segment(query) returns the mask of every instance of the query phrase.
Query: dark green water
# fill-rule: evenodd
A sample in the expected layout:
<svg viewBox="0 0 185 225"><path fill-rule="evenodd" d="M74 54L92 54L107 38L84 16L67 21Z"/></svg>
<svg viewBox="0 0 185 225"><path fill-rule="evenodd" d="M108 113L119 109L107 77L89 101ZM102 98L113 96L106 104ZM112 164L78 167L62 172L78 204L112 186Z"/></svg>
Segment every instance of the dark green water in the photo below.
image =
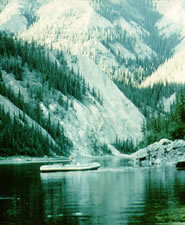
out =
<svg viewBox="0 0 185 225"><path fill-rule="evenodd" d="M134 225L155 224L185 224L185 171L177 171L175 167L157 168L134 168L128 165L126 160L116 158L98 158L94 160L101 162L101 168L96 171L72 172L63 173L61 172L40 174L39 170L40 164L4 165L0 165L0 225L14 225L32 224L37 225L41 224L52 225L61 224L68 225L121 225L130 224Z"/></svg>

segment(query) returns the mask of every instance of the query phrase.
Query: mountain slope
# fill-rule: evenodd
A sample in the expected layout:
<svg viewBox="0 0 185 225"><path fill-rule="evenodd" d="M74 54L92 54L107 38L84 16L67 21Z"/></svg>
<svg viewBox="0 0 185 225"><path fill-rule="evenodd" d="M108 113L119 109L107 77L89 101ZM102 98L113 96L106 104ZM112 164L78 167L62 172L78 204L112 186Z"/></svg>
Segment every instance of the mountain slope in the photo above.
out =
<svg viewBox="0 0 185 225"><path fill-rule="evenodd" d="M168 82L171 83L179 83L177 84L185 83L185 67L184 65L185 49L185 2L184 0L180 0L178 1L170 1L169 0L168 5L166 1L159 1L158 6L158 8L164 16L158 21L157 26L161 35L168 36L174 31L178 33L181 40L181 41L176 47L174 50L174 56L168 60L155 71L151 76L147 78L143 81L142 86L146 87L147 86L152 85L159 82L164 83Z"/></svg>
<svg viewBox="0 0 185 225"><path fill-rule="evenodd" d="M142 82L141 86L143 87L152 86L157 83L164 83L164 84L168 82L169 83L185 84L185 67L184 63L185 53L185 47L175 54L175 56L167 61L158 68L152 75L148 77Z"/></svg>
<svg viewBox="0 0 185 225"><path fill-rule="evenodd" d="M105 72L108 76L123 80L133 80L136 82L151 74L160 64L173 55L173 51L182 43L182 34L183 24L180 25L183 14L182 8L179 1L173 4L173 10L168 11L166 5L166 0L161 2L141 0L133 1L135 0L127 1L123 0L115 1L96 1L89 0L83 1L81 0L69 2L65 0L55 1L48 0L46 1L37 0L31 1L16 0L16 1L9 0L0 15L0 29L18 33L22 37L27 40L36 40L42 44L44 43L55 48L75 54L86 55L92 59L99 67L101 71ZM174 11L176 16L170 17ZM139 74L136 74L139 68Z"/></svg>
<svg viewBox="0 0 185 225"><path fill-rule="evenodd" d="M55 48L75 54L86 55L94 61L98 65L100 70L107 74L111 78L127 81L137 82L150 74L162 63L173 54L173 50L180 41L176 34L176 30L171 30L167 37L158 32L157 24L163 16L157 11L153 5L144 0L136 1L92 1L88 0L84 1L81 0L69 2L64 0L58 1L49 1L41 6L35 13L38 19L33 25L23 32L21 32L21 37L31 41L32 37L40 43L45 43L49 46L51 45Z"/></svg>
<svg viewBox="0 0 185 225"><path fill-rule="evenodd" d="M171 21L165 16L166 10L152 1L138 0L111 0L107 1L99 0L74 0L70 1L64 0L36 0L32 1L26 0L10 0L1 2L0 25L0 30L13 33L19 38L32 43L34 50L31 55L34 59L34 64L26 61L19 51L15 57L11 52L7 61L11 64L15 64L22 69L21 76L17 71L5 70L3 64L7 59L3 58L2 75L3 84L15 94L22 93L29 106L34 109L38 106L44 120L49 121L56 126L56 120L66 136L73 144L71 151L77 154L103 154L105 143L113 153L118 154L113 145L117 139L124 140L132 139L135 143L143 138L141 129L144 117L133 104L117 87L112 80L116 80L136 86L153 73L166 60L173 56L174 52L178 54L180 48L183 44L183 37L182 28L175 29L176 23L172 21L170 28L164 27ZM76 85L74 89L72 84L62 82L63 76ZM39 65L40 58L43 54L47 59ZM47 63L54 63L47 69ZM78 97L78 89L83 91ZM27 48L28 43L26 41L23 47ZM37 44L33 44L32 40L36 40ZM76 75L77 80L71 81ZM84 84L78 88L78 83ZM39 49L45 49L42 53ZM22 77L16 77L17 73Z"/></svg>
<svg viewBox="0 0 185 225"><path fill-rule="evenodd" d="M135 106L123 95L112 81L100 71L93 61L84 56L79 56L78 59L52 50L45 52L44 48L33 43L29 44L26 42L15 41L11 38L3 34L1 37L2 46L1 53L1 66L4 70L1 74L1 79L0 92L27 114L55 138L57 138L54 131L58 123L60 130L64 129L65 136L73 143L73 149L67 150L63 148L63 154L73 150L73 153L88 154L102 154L102 146L106 145L114 154L118 153L111 144L114 143L117 137L122 140L127 139L131 139L135 142L142 138L141 125L144 118ZM59 139L56 144L61 148L65 144ZM13 106L8 106L12 112L15 110ZM7 108L7 101L2 102ZM15 117L20 116L16 112ZM133 116L138 119L135 122ZM64 84L63 90L60 87ZM83 78L78 75L80 73Z"/></svg>

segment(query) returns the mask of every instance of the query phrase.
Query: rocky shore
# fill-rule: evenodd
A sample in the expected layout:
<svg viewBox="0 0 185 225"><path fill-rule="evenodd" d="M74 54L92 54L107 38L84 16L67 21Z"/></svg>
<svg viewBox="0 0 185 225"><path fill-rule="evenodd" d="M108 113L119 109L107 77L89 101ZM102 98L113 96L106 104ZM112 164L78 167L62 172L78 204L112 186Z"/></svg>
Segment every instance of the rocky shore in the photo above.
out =
<svg viewBox="0 0 185 225"><path fill-rule="evenodd" d="M180 161L185 161L185 140L179 140L171 141L167 139L163 139L158 142L156 142L150 145L145 148L141 149L132 155L132 161L134 165L141 166L157 166L164 165L175 164Z"/></svg>

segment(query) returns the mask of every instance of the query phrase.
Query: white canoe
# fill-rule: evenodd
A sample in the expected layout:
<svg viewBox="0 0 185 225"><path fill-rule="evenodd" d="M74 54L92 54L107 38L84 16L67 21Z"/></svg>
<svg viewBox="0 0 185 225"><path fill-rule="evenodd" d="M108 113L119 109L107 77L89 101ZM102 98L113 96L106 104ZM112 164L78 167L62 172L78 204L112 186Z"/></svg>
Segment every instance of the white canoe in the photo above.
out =
<svg viewBox="0 0 185 225"><path fill-rule="evenodd" d="M60 164L48 165L44 165L40 167L40 171L43 172L54 172L61 171L65 172L70 171L76 171L93 170L98 169L100 166L101 165L97 162L93 162L95 163L83 164L78 164L80 163L74 164L68 164L64 165Z"/></svg>

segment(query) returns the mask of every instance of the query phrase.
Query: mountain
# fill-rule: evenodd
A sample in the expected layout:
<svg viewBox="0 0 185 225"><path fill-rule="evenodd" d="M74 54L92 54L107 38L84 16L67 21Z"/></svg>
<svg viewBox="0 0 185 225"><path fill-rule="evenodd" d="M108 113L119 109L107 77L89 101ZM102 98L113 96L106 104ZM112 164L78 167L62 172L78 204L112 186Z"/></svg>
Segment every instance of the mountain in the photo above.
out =
<svg viewBox="0 0 185 225"><path fill-rule="evenodd" d="M115 83L116 81L135 86L141 85L153 76L162 67L180 54L184 41L183 27L180 23L182 18L178 20L173 20L168 15L165 5L157 1L137 0L111 0L107 1L95 0L44 0L5 0L0 2L0 31L6 31L11 37L1 52L2 62L1 83L2 87L0 104L15 117L19 119L24 114L29 122L25 125L32 128L33 122L36 129L40 129L43 137L46 132L53 143L50 150L43 154L51 152L58 154L75 154L92 155L108 153L119 154L114 145L117 139L124 141L132 140L135 144L143 138L141 129L144 117L139 109L125 96L126 90L122 92ZM57 135L52 133L58 126L62 141L58 141ZM14 48L8 49L9 43L15 41ZM176 6L183 10L182 0ZM22 98L22 107L16 103ZM21 123L25 124L25 120L21 119ZM183 13L176 15L181 18ZM177 59L180 68L182 64ZM7 57L3 52L8 51ZM7 66L6 62L13 67ZM28 106L29 110L25 110Z"/></svg>
<svg viewBox="0 0 185 225"><path fill-rule="evenodd" d="M151 73L162 63L172 55L174 50L182 40L179 36L180 27L178 31L174 23L173 29L165 30L165 22L167 27L170 20L164 22L162 13L165 13L165 10L159 11L154 1L153 5L152 1L140 0L136 0L127 1L123 0L115 1L95 1L89 0L83 1L81 0L69 2L65 0L56 1L27 1L17 0L15 1L9 1L0 16L1 25L1 29L18 33L20 37L29 40L35 39L40 43L68 52L75 55L86 55L96 63L100 70L112 77L121 80L128 80L135 81L142 80ZM167 32L167 36L163 35L163 32ZM136 74L139 68L139 72L136 76Z"/></svg>
<svg viewBox="0 0 185 225"><path fill-rule="evenodd" d="M156 24L161 34L167 37L172 34L171 33L171 32L175 32L179 34L179 39L181 39L181 41L175 48L174 55L170 59L166 60L164 64L160 65L158 69L150 76L144 80L141 86L145 87L149 85L150 86L156 83L162 82L163 83L169 82L170 83L179 83L177 84L185 83L185 77L184 73L185 69L184 63L183 63L185 55L185 42L184 38L185 34L185 2L181 0L176 2L172 1L168 1L168 5L166 1L159 1L158 10L164 15Z"/></svg>

